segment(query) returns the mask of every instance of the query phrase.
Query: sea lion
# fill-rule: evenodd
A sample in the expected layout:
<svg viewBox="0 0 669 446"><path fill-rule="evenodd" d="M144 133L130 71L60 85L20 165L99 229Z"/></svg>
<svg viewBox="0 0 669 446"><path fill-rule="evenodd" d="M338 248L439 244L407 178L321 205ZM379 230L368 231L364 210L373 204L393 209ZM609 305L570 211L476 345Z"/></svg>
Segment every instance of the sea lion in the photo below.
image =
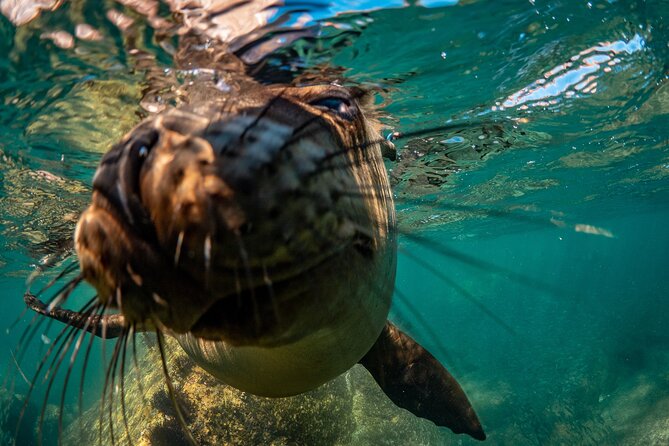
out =
<svg viewBox="0 0 669 446"><path fill-rule="evenodd" d="M171 333L195 362L224 383L258 395L278 397L302 393L336 377L358 362L368 369L388 396L398 405L439 424L484 440L483 428L460 386L432 355L386 320L393 290L396 264L395 218L392 197L381 154L381 139L374 118L365 116L363 91L330 84L299 87L263 86L246 79L204 79L200 88L210 88L207 100L170 109L139 124L104 156L94 178L92 203L78 221L75 244L83 277L96 288L101 304L121 311L107 320L106 338L131 328ZM51 311L32 300L30 306L39 311L83 328L85 322L65 310ZM226 95L214 87L226 81Z"/></svg>
<svg viewBox="0 0 669 446"><path fill-rule="evenodd" d="M360 361L395 404L458 433L486 439L480 422L459 384L429 352L387 320L394 284L396 264L396 232L393 199L381 152L385 141L368 106L370 95L362 89L324 81L302 85L263 85L248 77L234 55L209 51L203 45L183 45L176 58L199 70L196 82L184 84L179 105L149 117L131 131L103 157L93 181L92 202L78 222L74 238L82 277L96 288L99 306L119 313L92 317L48 305L27 293L26 300L33 310L107 338L126 335L130 330L172 335L196 363L220 380L239 389L262 396L281 397L305 392L327 382Z"/></svg>

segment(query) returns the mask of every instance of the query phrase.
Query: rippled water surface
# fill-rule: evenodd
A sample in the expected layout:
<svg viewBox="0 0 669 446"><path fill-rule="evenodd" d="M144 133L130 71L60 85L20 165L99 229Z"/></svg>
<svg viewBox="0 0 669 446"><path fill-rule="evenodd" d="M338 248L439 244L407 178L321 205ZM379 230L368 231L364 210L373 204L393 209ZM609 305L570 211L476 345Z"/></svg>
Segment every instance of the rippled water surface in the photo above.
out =
<svg viewBox="0 0 669 446"><path fill-rule="evenodd" d="M398 159L387 163L394 185L402 238L393 318L439 357L467 390L493 444L669 444L669 95L669 2L663 0L635 1L511 1L347 2L286 5L274 17L289 11L287 25L316 27L318 34L296 39L270 57L267 80L314 67L342 67L347 78L378 90L387 133L426 131L415 137L397 139ZM18 28L0 15L0 277L3 339L0 355L5 390L0 391L0 409L9 417L2 425L4 445L13 436L16 418L34 372L60 327L41 328L28 348L16 350L31 315L22 316L25 281L39 263L58 263L68 250L74 223L89 199L91 179L100 156L156 104L140 104L145 78L126 50L122 36L105 11L114 8L141 22L140 16L118 2L71 2ZM176 39L160 40L156 28L144 23L135 44L154 57L161 68L171 69L170 46ZM430 444L474 444L443 429L423 441ZM83 399L86 405L99 399L102 376L91 378ZM73 384L65 399L68 420L76 413L78 385ZM76 32L76 25L87 23L99 33L99 41ZM34 397L36 418L46 389L38 385ZM60 390L48 400L50 410L60 403ZM158 15L170 17L163 4ZM80 382L75 370L71 382Z"/></svg>

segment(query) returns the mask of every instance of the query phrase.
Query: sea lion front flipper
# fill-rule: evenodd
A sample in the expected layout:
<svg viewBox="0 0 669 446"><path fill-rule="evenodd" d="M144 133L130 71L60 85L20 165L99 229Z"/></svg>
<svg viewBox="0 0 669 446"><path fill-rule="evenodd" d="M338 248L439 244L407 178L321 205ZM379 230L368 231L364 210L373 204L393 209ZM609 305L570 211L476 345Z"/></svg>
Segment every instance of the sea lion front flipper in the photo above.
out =
<svg viewBox="0 0 669 446"><path fill-rule="evenodd" d="M434 356L388 321L376 342L360 362L372 375L383 391L396 405L405 409L422 418L428 419L438 425L447 427L456 433L465 433L479 440L484 440L486 437L479 420L466 395L455 379L438 361Z"/></svg>

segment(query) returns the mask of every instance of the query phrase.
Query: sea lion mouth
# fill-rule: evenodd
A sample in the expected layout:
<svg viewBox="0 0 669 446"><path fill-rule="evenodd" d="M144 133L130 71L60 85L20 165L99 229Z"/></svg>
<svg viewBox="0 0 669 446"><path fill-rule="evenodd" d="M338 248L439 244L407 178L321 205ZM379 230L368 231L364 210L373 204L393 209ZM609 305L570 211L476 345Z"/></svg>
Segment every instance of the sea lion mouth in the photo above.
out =
<svg viewBox="0 0 669 446"><path fill-rule="evenodd" d="M299 286L300 282L303 278L303 274L297 274L292 277L276 282L267 283L238 291L214 301L210 307L206 309L190 328L189 333L196 337L211 340L224 340L233 344L245 344L250 338L255 339L262 334L266 337L281 338L282 343L294 340L281 335L282 321L278 306L287 304L291 300L298 300L303 297L305 292L304 288Z"/></svg>
<svg viewBox="0 0 669 446"><path fill-rule="evenodd" d="M371 256L373 241L366 235L359 233L347 243L312 259L307 263L294 264L290 274L274 274L273 277L282 277L278 280L271 280L267 270L262 270L263 283L252 287L232 292L212 303L190 328L189 332L194 336L205 339L214 340L224 339L233 344L243 344L251 338L262 335L270 337L281 343L292 342L299 336L298 332L286 335L292 331L286 329L289 322L281 315L286 311L279 308L300 304L301 299L308 298L310 287L303 285L314 275L318 274L319 269L338 256L342 256L351 246L363 256ZM220 333L227 333L223 337Z"/></svg>

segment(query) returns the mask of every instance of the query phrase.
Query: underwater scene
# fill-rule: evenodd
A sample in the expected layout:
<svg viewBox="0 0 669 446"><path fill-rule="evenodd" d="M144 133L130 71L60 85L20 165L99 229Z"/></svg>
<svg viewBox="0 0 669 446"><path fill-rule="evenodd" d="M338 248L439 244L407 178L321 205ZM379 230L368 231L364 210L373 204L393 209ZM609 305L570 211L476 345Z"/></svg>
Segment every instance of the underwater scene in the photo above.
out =
<svg viewBox="0 0 669 446"><path fill-rule="evenodd" d="M669 434L669 0L254 1L0 0L0 383L0 445L136 445L668 445ZM278 398L259 396L222 384L180 337L165 336L153 323L180 334L168 316L128 327L131 311L103 300L105 274L83 280L82 241L74 248L76 222L91 203L95 175L104 154L145 118L176 116L172 128L200 125L169 110L215 102L215 98L193 93L198 84L213 83L231 111L247 100L227 75L202 65L198 54L209 54L244 85L262 85L275 94L238 137L275 129L267 118L293 87L324 85L338 91L309 101L325 124L344 129L340 141L358 124L355 105L364 101L369 120L360 130L367 139L377 127L382 138L354 144L357 149L373 147L386 170L369 168L381 176L349 193L350 203L384 201L391 209L377 220L387 225L387 251L374 251L385 228L355 229L354 252L324 287L355 295L354 281L363 281L362 306L388 282L389 320L437 359L426 371L397 378L418 393L396 392L370 368L368 350L384 324L343 372L312 390L276 390ZM439 363L449 371L440 377L465 391L456 402L486 431L483 443L448 419L455 409L440 403L417 376L434 377ZM146 259L147 277L128 268L122 272L141 288L162 264L132 234L144 235L143 222L130 220L108 244L133 247L118 256ZM262 263L263 281L268 301L320 279L309 271L297 282L273 280ZM192 275L209 282L211 240L207 234ZM106 187L109 198L124 194L127 178L118 173L107 184L103 174L96 175L96 192ZM354 332L326 349L326 358L344 356L360 339ZM324 303L323 323L354 317L337 305ZM245 247L239 242L242 275L235 295L252 280ZM179 264L184 232L170 245L169 266ZM363 158L327 166L358 171L373 161ZM163 270L165 294L188 287ZM280 153L291 141L272 135L263 143ZM121 197L118 214L136 216L135 201ZM203 315L195 326L210 336L218 327ZM77 316L107 318L108 325L73 320ZM234 318L229 326L241 337L243 321ZM217 309L220 318L236 313L232 305ZM152 215L170 211L165 201L157 203ZM137 147L139 158L153 159L144 145ZM154 181L160 185L170 172L159 170ZM242 174L229 176L252 189ZM225 216L227 223L238 217L233 208ZM382 196L388 178L392 199ZM270 236L256 246L274 246ZM165 300L154 293L155 308ZM285 208L304 205L279 201Z"/></svg>

